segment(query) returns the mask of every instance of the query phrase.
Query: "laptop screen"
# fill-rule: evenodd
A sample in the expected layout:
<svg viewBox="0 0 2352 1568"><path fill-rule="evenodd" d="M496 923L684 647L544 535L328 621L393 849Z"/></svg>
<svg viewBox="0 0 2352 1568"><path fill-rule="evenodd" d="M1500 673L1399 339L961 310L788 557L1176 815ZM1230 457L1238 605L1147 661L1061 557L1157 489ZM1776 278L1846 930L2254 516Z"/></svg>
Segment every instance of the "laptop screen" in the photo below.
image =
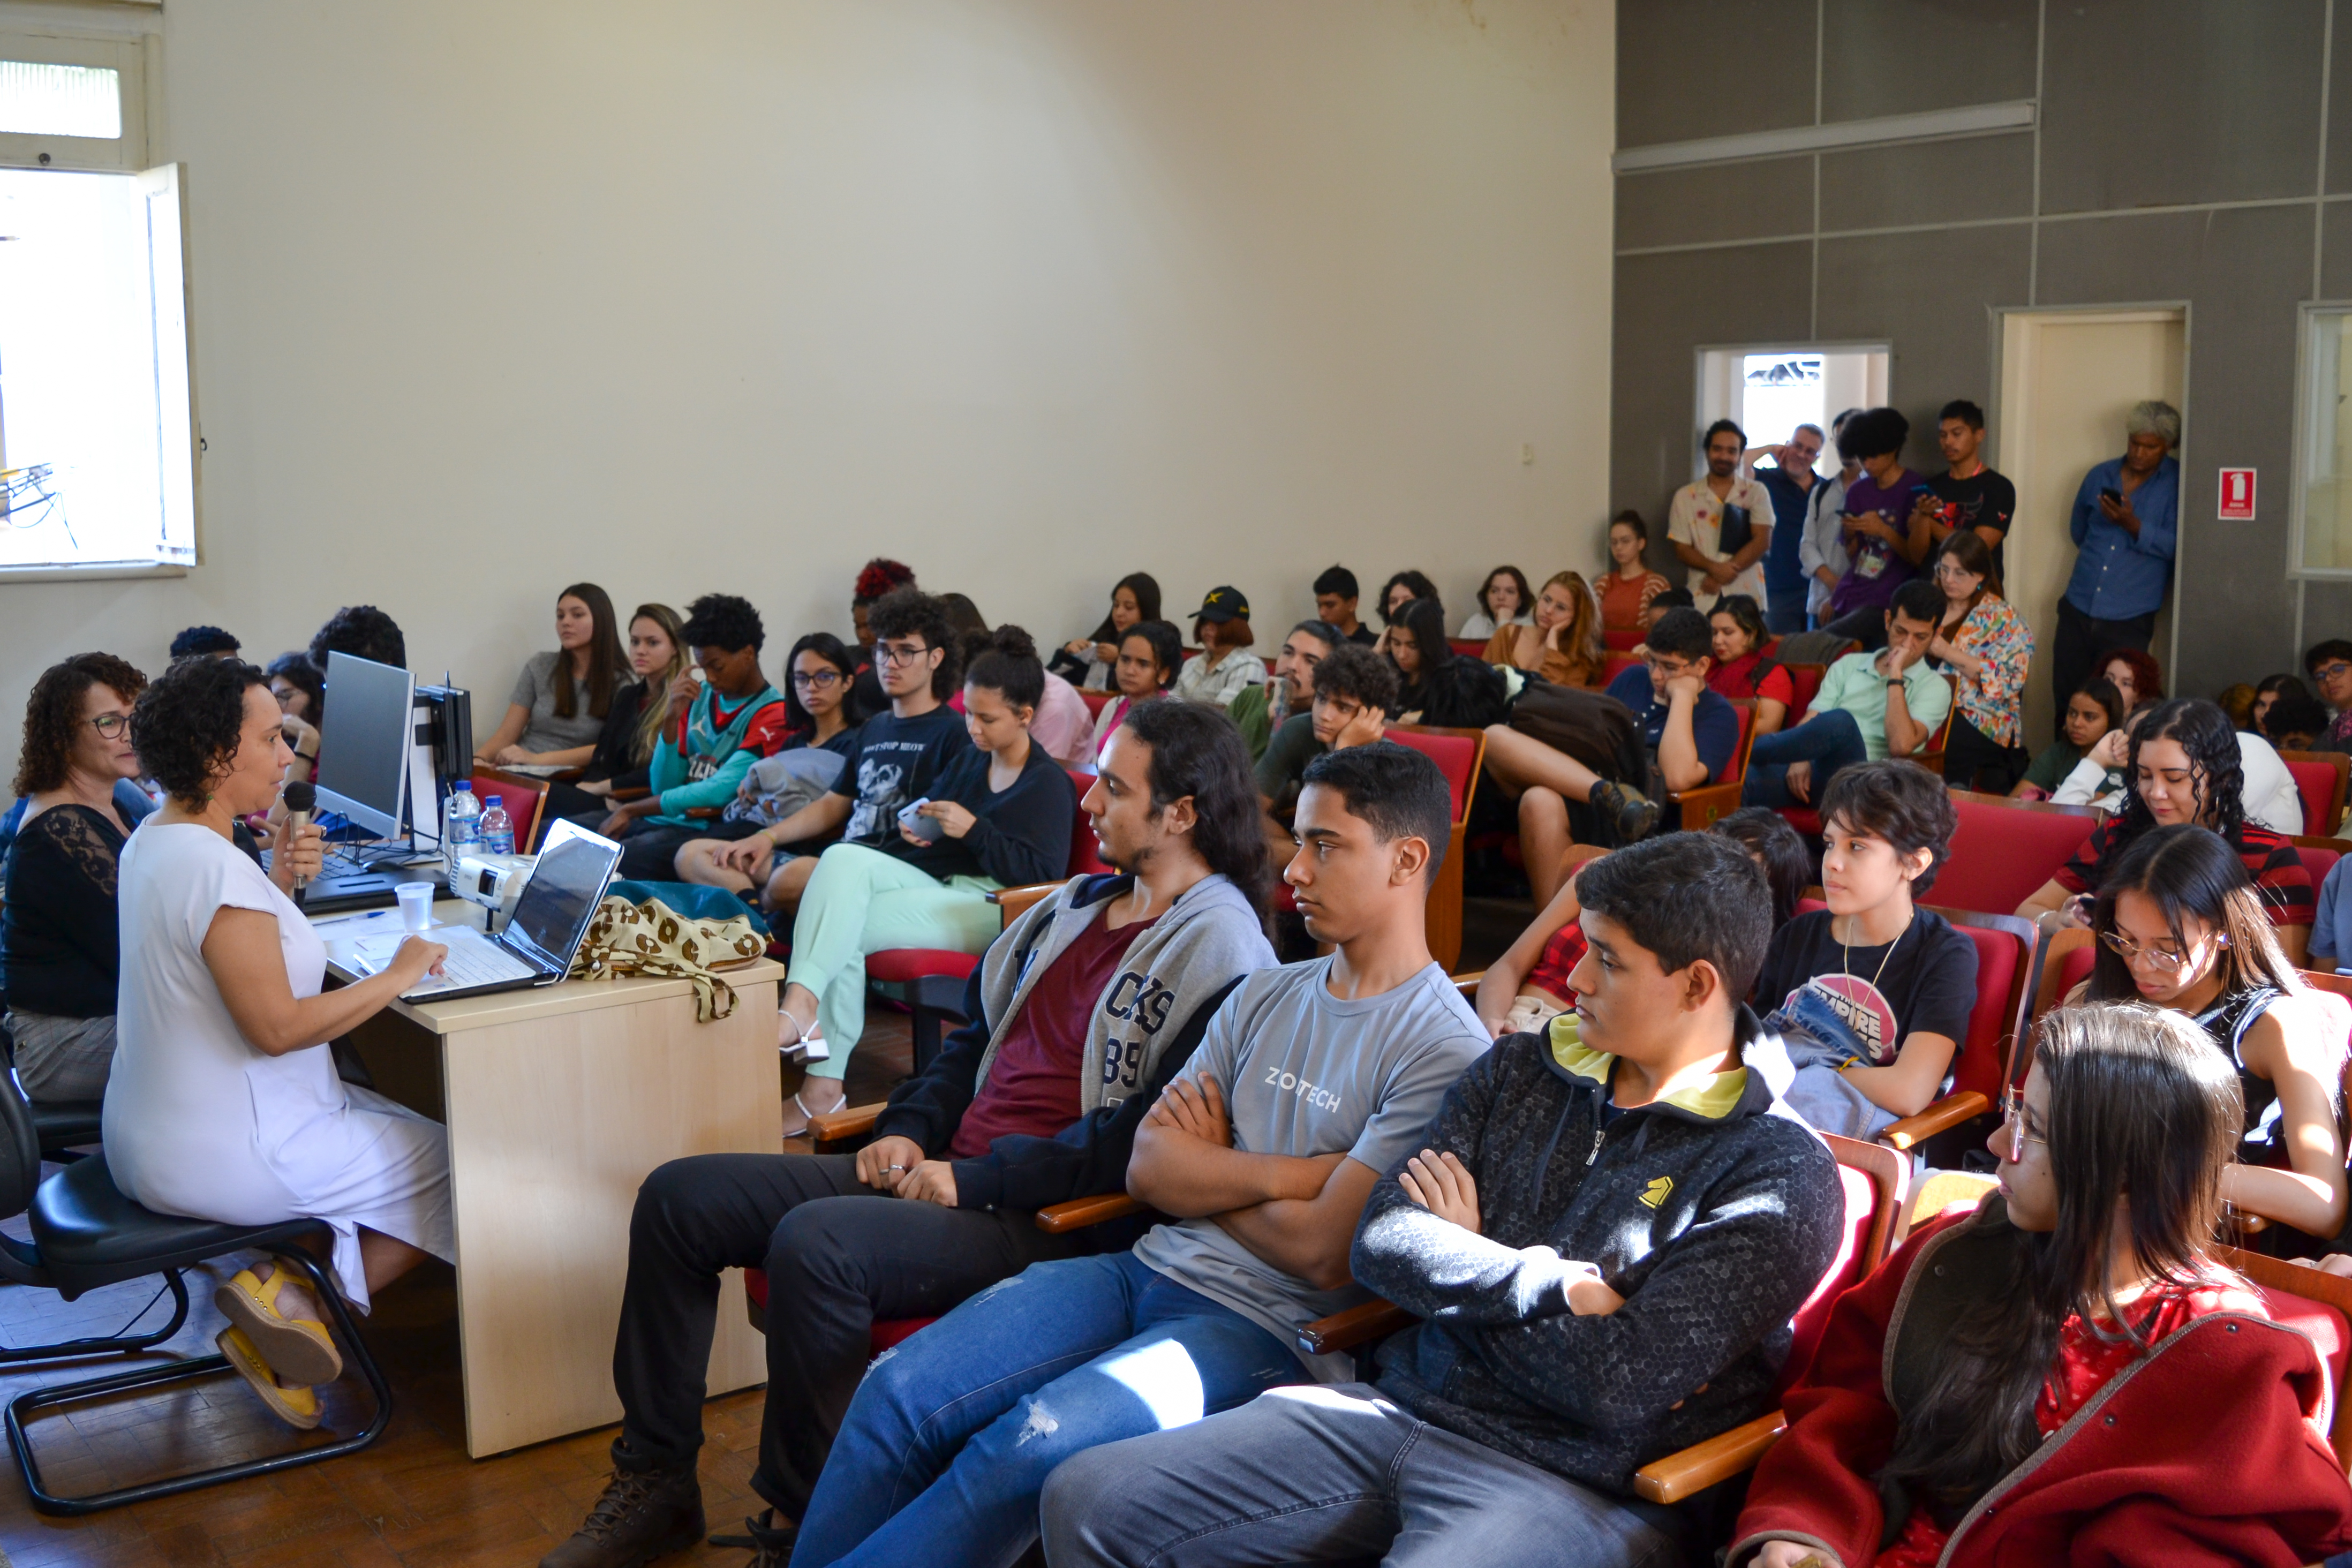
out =
<svg viewBox="0 0 2352 1568"><path fill-rule="evenodd" d="M562 963L569 963L601 900L621 849L617 844L566 823L558 823L550 834L514 910L509 930L543 953Z"/></svg>

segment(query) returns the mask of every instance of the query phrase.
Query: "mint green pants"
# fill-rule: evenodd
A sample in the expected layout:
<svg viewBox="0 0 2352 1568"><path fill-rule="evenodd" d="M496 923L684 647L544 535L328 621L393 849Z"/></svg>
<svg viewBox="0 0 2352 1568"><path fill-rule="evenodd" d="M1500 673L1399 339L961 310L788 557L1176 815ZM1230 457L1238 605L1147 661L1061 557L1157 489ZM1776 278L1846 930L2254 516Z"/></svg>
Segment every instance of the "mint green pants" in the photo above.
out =
<svg viewBox="0 0 2352 1568"><path fill-rule="evenodd" d="M802 985L818 998L820 1025L831 1054L808 1068L812 1076L840 1079L865 1028L866 954L902 948L931 948L981 954L1002 931L1002 913L984 898L1002 885L989 879L963 876L940 880L898 859L861 845L839 844L825 849L802 895L794 922L788 983Z"/></svg>

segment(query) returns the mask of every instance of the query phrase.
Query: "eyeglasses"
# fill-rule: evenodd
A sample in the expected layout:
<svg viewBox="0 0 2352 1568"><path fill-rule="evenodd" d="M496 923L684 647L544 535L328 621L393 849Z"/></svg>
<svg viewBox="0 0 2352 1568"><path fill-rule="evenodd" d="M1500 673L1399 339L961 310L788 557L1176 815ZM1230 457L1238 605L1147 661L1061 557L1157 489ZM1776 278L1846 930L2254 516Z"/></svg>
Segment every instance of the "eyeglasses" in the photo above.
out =
<svg viewBox="0 0 2352 1568"><path fill-rule="evenodd" d="M885 643L877 647L876 657L878 663L895 666L913 664L932 649L922 645L897 646Z"/></svg>
<svg viewBox="0 0 2352 1568"><path fill-rule="evenodd" d="M1670 662L1654 657L1643 661L1655 679L1670 680L1690 675L1695 672L1689 663L1680 660Z"/></svg>
<svg viewBox="0 0 2352 1568"><path fill-rule="evenodd" d="M2028 1131L2029 1113L2020 1088L2014 1084L2004 1088L2001 1102L2003 1124L2011 1130L2011 1163L2021 1163L2024 1157L2024 1147L2028 1142L2047 1144L2047 1139Z"/></svg>
<svg viewBox="0 0 2352 1568"><path fill-rule="evenodd" d="M102 738L111 740L118 738L126 731L130 721L128 716L118 712L107 712L94 716L86 721L94 727Z"/></svg>
<svg viewBox="0 0 2352 1568"><path fill-rule="evenodd" d="M2339 679L2352 673L2352 665L2340 659L2320 666L2312 671L2314 678L2323 682L2328 682Z"/></svg>
<svg viewBox="0 0 2352 1568"><path fill-rule="evenodd" d="M2100 932L2099 942L2133 967L2142 965L2168 973L2177 973L2195 962L2194 945L2189 952L2173 952L2140 944L2116 931Z"/></svg>
<svg viewBox="0 0 2352 1568"><path fill-rule="evenodd" d="M1934 573L1937 577L1958 580L1979 575L1949 558L1937 563Z"/></svg>
<svg viewBox="0 0 2352 1568"><path fill-rule="evenodd" d="M828 689L840 683L843 678L837 671L827 669L813 673L794 671L790 678L793 687L798 690Z"/></svg>

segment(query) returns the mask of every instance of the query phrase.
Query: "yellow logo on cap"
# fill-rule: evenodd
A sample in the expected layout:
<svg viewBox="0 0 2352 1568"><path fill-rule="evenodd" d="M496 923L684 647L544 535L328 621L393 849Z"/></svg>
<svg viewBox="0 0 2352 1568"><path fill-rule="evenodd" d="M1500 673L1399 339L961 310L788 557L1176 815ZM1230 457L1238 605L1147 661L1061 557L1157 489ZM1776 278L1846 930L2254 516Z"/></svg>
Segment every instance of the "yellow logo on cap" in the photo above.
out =
<svg viewBox="0 0 2352 1568"><path fill-rule="evenodd" d="M1671 1193L1674 1185L1672 1178L1662 1176L1648 1183L1638 1199L1643 1205L1655 1209L1660 1207Z"/></svg>

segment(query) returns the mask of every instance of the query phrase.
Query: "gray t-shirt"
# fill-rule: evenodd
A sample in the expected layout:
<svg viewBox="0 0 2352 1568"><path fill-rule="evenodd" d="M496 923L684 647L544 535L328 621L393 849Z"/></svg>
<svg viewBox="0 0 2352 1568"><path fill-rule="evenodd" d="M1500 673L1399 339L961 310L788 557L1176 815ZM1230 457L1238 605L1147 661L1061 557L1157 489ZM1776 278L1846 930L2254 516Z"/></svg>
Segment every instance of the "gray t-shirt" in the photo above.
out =
<svg viewBox="0 0 2352 1568"><path fill-rule="evenodd" d="M1418 1147L1445 1093L1467 1067L1491 1046L1491 1037L1437 963L1380 995L1353 1000L1337 998L1327 984L1333 956L1249 974L1213 1017L1201 1045L1176 1078L1188 1082L1213 1074L1227 1106L1236 1150L1297 1157L1342 1152L1379 1173ZM1260 1258L1208 1217L1158 1225L1133 1249L1147 1266L1260 1323L1287 1346L1307 1323L1371 1299L1360 1286L1321 1291ZM1311 1358L1300 1357L1318 1382L1342 1382L1355 1376L1352 1358L1342 1353Z"/></svg>
<svg viewBox="0 0 2352 1568"><path fill-rule="evenodd" d="M604 720L591 716L589 694L583 686L573 691L574 716L565 719L555 715L555 674L560 650L533 655L523 667L509 698L512 704L525 708L530 717L518 744L528 752L543 752L593 746L601 736Z"/></svg>

